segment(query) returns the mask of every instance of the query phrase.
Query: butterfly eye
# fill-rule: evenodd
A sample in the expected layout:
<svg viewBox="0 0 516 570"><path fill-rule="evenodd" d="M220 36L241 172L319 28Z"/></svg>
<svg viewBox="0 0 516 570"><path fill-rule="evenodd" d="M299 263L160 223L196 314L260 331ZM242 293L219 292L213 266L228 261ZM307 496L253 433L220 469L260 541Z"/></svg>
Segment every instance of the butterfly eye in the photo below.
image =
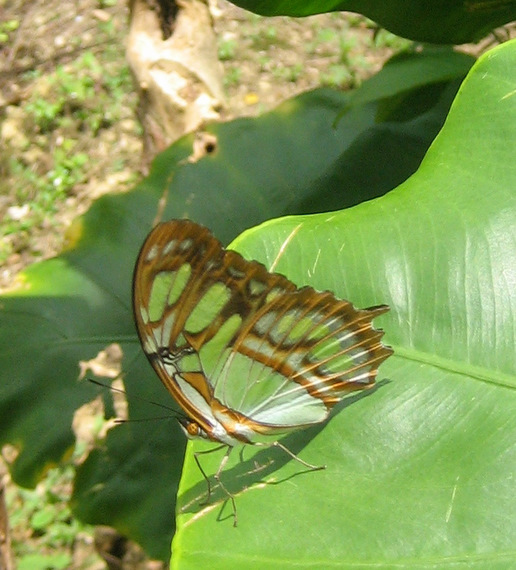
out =
<svg viewBox="0 0 516 570"><path fill-rule="evenodd" d="M207 439L207 434L202 429L196 422L184 417L179 417L178 420L181 426L187 437L192 439L196 438L200 438Z"/></svg>

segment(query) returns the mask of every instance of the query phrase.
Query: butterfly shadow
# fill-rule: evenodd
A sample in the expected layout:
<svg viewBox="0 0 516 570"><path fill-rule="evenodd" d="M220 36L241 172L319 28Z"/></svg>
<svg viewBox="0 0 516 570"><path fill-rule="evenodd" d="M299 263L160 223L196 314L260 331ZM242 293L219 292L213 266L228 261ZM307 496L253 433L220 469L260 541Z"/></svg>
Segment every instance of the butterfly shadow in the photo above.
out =
<svg viewBox="0 0 516 570"><path fill-rule="evenodd" d="M217 519L219 521L234 519L234 514L231 509L231 504L227 510L226 505L231 499L231 495L237 502L239 496L251 488L258 486L279 485L297 477L306 475L317 469L325 469L325 465L310 466L309 464L304 465L303 450L327 425L338 414L344 409L364 398L369 397L379 389L388 384L390 380L385 379L377 383L373 389L349 396L335 406L328 421L289 434L279 440L280 447L273 443L261 445L245 445L232 451L232 455L239 455L238 462L224 469L221 473L222 486L214 478L212 473L209 477L211 489L210 501L206 503L207 493L207 481L202 480L183 493L180 498L181 512L195 514L221 506ZM277 473L290 462L298 466L296 470L278 478ZM213 452L222 453L219 448L215 447ZM245 459L250 452L254 452L252 457ZM288 452L281 448L286 448Z"/></svg>

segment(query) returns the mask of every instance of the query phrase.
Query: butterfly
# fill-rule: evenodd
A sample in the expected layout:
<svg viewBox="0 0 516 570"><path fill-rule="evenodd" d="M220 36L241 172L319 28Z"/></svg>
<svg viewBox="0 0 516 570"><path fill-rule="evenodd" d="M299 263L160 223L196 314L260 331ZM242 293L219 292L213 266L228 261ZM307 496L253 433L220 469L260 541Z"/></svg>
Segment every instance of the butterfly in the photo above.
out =
<svg viewBox="0 0 516 570"><path fill-rule="evenodd" d="M279 442L278 436L325 421L334 405L350 392L373 388L379 365L393 352L380 341L384 332L373 327L372 320L390 309L385 305L357 310L349 301L337 299L330 291L319 292L308 286L299 288L283 275L270 272L259 262L246 260L237 252L225 249L207 228L184 218L161 223L152 230L143 244L136 263L133 282L133 306L136 325L144 352L162 382L185 413L177 418L187 436L217 442L227 449L214 478L232 502L235 527L237 519L235 499L222 483L220 476L232 449L241 444L273 445L281 448L293 458L311 469L319 469L298 457ZM211 485L198 459L199 451L194 458L208 485L208 501L211 494Z"/></svg>

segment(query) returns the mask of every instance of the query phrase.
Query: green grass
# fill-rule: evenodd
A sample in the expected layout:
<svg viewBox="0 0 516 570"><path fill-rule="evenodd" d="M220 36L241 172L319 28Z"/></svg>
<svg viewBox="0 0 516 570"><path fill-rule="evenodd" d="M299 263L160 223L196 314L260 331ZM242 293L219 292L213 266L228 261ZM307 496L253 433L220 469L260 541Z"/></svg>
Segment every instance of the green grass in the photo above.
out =
<svg viewBox="0 0 516 570"><path fill-rule="evenodd" d="M49 228L57 226L56 214L67 198L75 193L91 172L91 158L87 151L82 151L80 142L86 136L94 140L101 130L109 128L120 119L120 110L123 101L133 89L132 81L128 67L119 65L116 73L106 72L106 63L102 61L91 51L86 51L70 64L57 66L53 72L44 76L37 72L26 74L26 79L35 80L35 87L21 107L25 115L24 126L24 135L26 143L22 149L5 150L0 160L0 167L6 174L0 184L0 195L9 195L9 205L3 218L0 222L0 264L6 262L12 254L25 249L38 253L37 241L29 239L33 228Z"/></svg>
<svg viewBox="0 0 516 570"><path fill-rule="evenodd" d="M290 66L275 66L272 71L273 77L278 80L283 81L293 82L293 83L297 82L303 73L304 68L302 63L297 63Z"/></svg>
<svg viewBox="0 0 516 570"><path fill-rule="evenodd" d="M0 46L3 44L8 44L11 37L11 33L17 30L21 22L17 19L12 19L6 21L0 22Z"/></svg>
<svg viewBox="0 0 516 570"><path fill-rule="evenodd" d="M72 548L79 533L93 534L92 527L82 524L75 519L67 505L74 475L74 468L70 466L62 469L51 469L36 489L30 490L11 486L7 492L7 506L10 513L10 521L13 551L17 562L18 570L32 570L52 568L57 570L70 567L72 562Z"/></svg>
<svg viewBox="0 0 516 570"><path fill-rule="evenodd" d="M218 57L220 61L226 61L235 59L237 50L237 41L234 39L220 39L218 45Z"/></svg>
<svg viewBox="0 0 516 570"><path fill-rule="evenodd" d="M240 67L232 67L225 72L224 79L224 86L227 88L236 87L240 82L242 73Z"/></svg>

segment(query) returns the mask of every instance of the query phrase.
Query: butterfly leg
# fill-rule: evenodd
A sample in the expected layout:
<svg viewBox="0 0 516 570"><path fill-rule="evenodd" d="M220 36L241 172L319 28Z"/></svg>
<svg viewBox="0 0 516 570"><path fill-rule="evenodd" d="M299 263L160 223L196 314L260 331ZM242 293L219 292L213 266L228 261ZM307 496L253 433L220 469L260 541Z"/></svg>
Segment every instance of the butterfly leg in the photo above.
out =
<svg viewBox="0 0 516 570"><path fill-rule="evenodd" d="M209 478L202 467L198 456L210 453L215 452L225 447L228 449L222 459L218 469L214 476L214 478L217 482L222 490L231 502L233 510L234 524L235 528L237 525L237 514L236 503L233 495L225 486L221 480L221 474L228 460L230 454L233 449L233 447L225 445L221 445L211 449L194 453L194 458L198 467L206 482L207 486L207 495L206 500L201 503L203 505L209 503L212 493L212 487Z"/></svg>
<svg viewBox="0 0 516 570"><path fill-rule="evenodd" d="M199 469L202 475L206 482L207 486L207 495L206 500L200 504L208 504L212 494L212 489L211 484L209 478L206 474L199 460L199 456L215 452L229 446L221 445L214 448L207 450L202 451L194 452L194 458ZM220 467L216 474L219 474L221 470ZM228 451L224 457L229 455ZM232 448L228 448L229 450Z"/></svg>
<svg viewBox="0 0 516 570"><path fill-rule="evenodd" d="M226 453L222 459L214 478L218 483L220 487L224 492L226 494L232 505L234 521L232 526L237 527L237 511L235 499L233 494L226 488L221 479L221 474L228 460L229 456L233 449L233 446L228 446Z"/></svg>
<svg viewBox="0 0 516 570"><path fill-rule="evenodd" d="M276 441L270 445L277 447L281 449L291 457L306 467L313 471L325 469L327 465L316 466L309 463L303 460L292 452L282 444Z"/></svg>

